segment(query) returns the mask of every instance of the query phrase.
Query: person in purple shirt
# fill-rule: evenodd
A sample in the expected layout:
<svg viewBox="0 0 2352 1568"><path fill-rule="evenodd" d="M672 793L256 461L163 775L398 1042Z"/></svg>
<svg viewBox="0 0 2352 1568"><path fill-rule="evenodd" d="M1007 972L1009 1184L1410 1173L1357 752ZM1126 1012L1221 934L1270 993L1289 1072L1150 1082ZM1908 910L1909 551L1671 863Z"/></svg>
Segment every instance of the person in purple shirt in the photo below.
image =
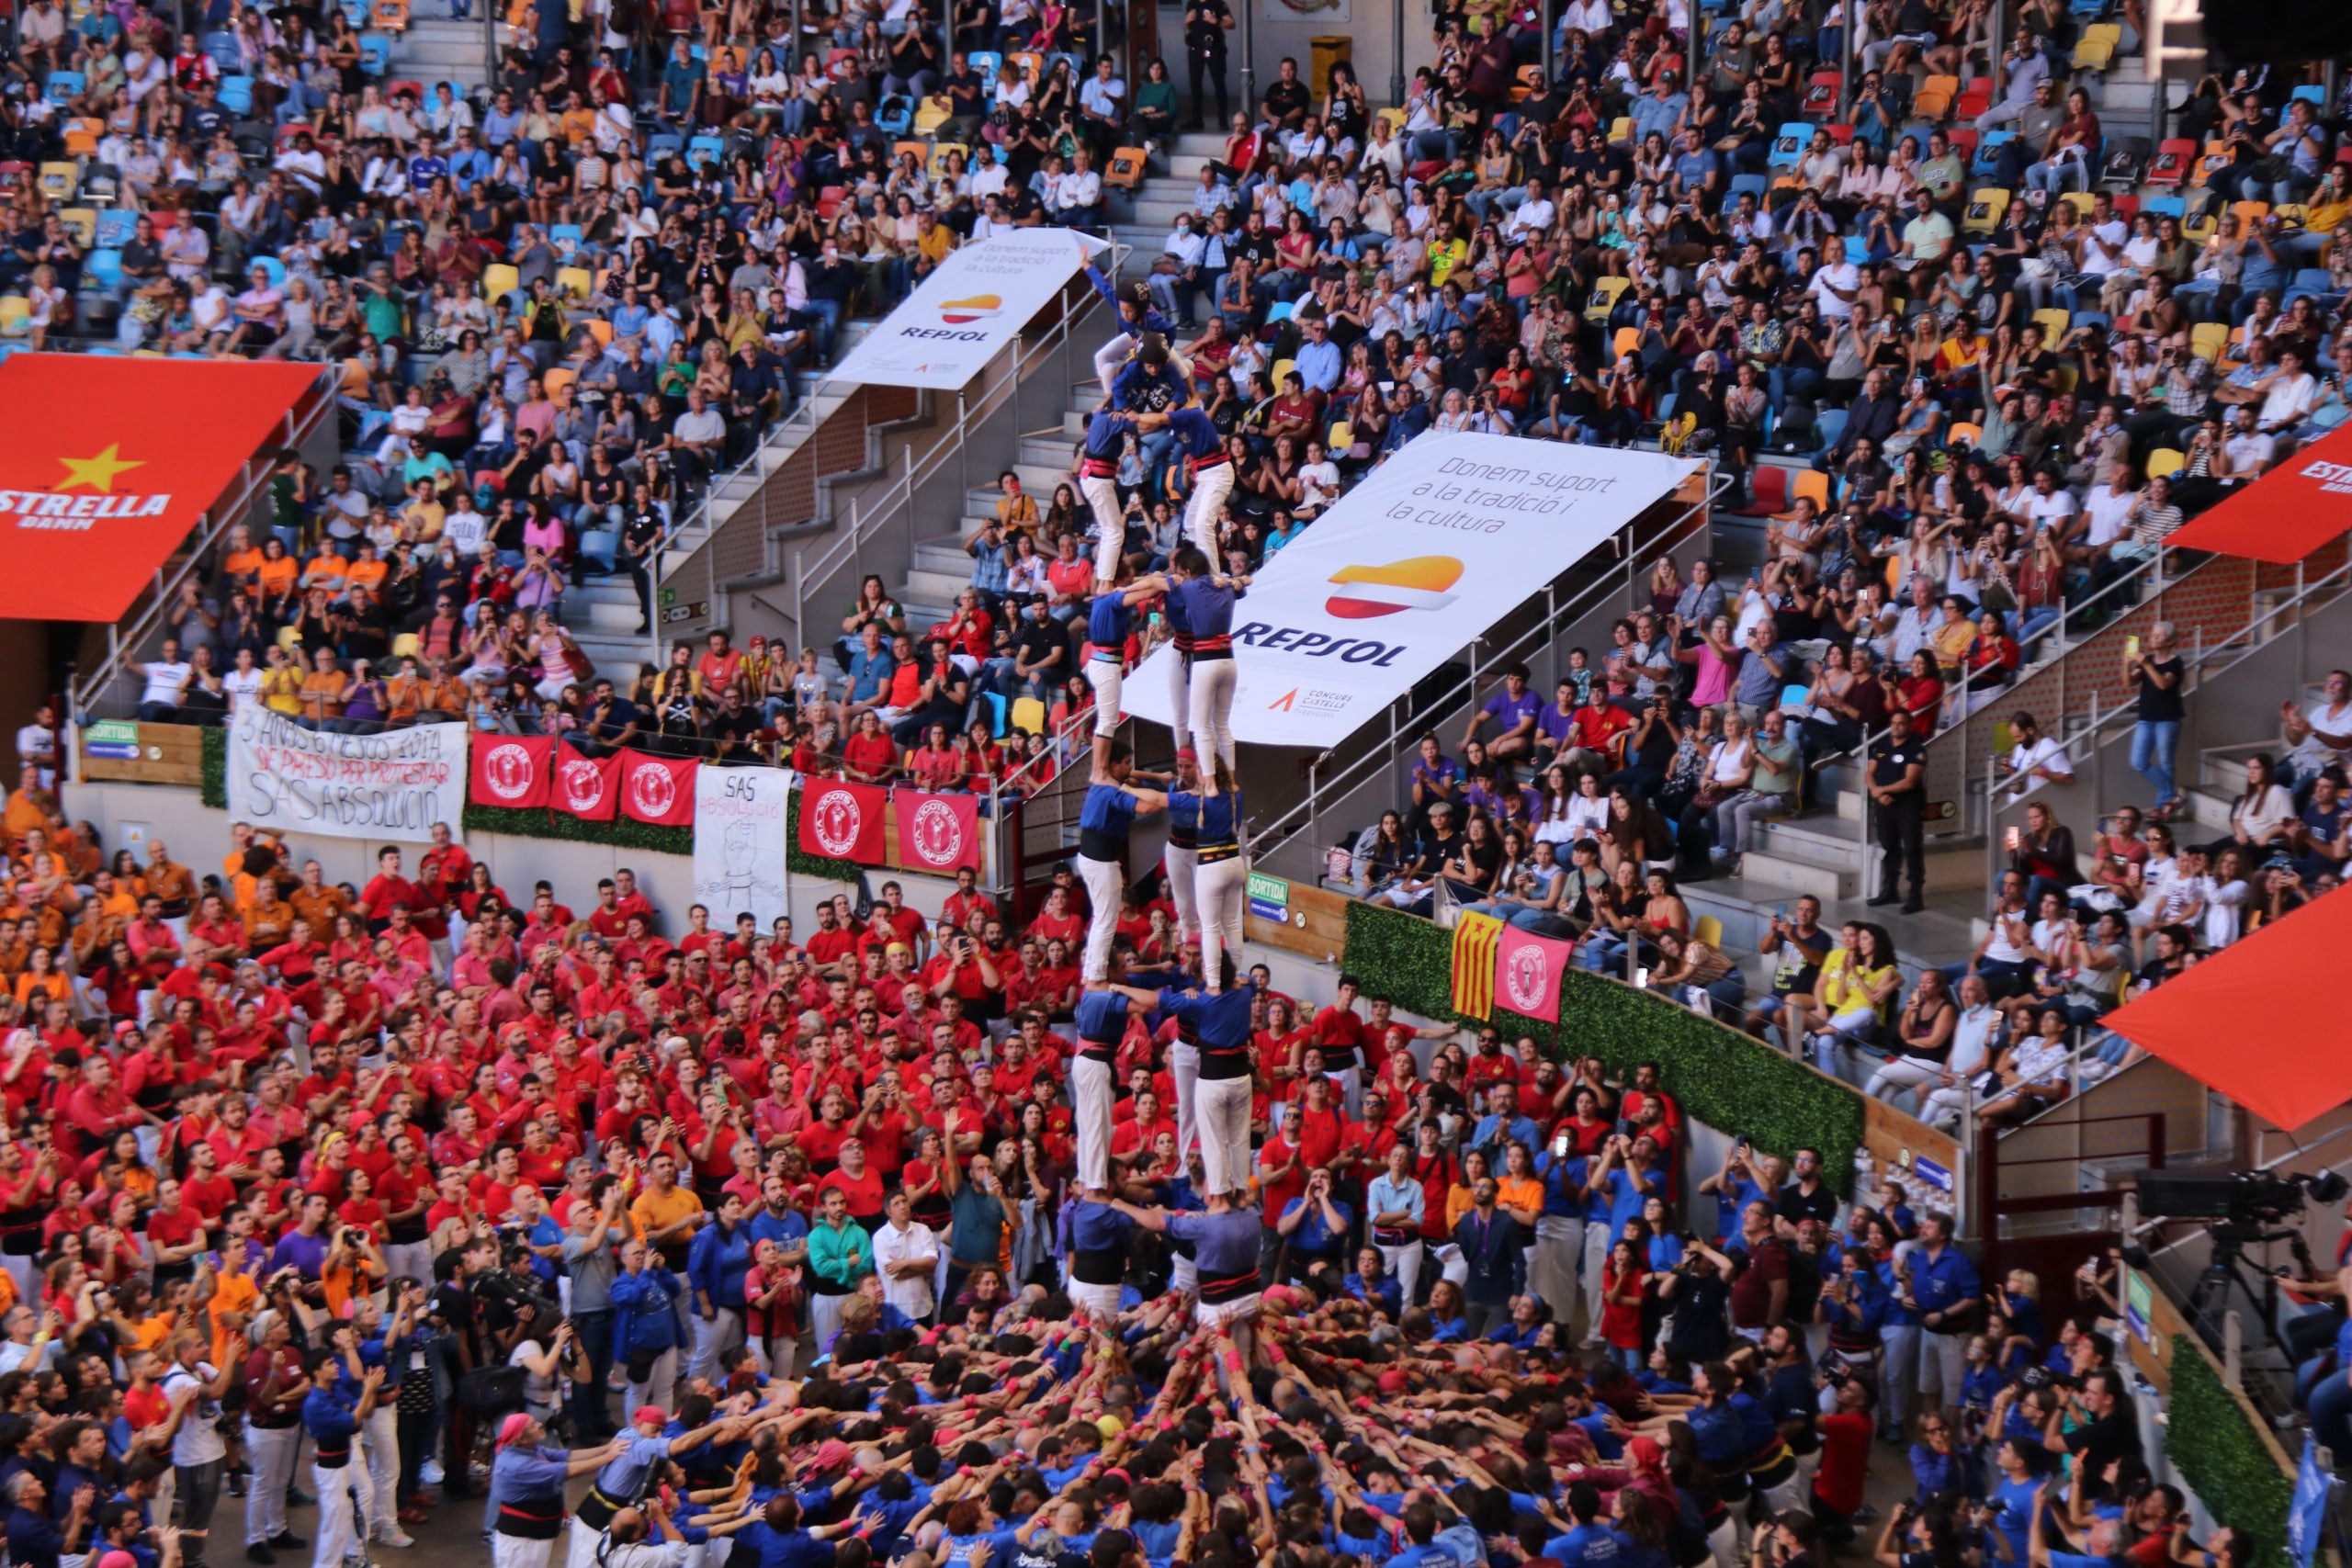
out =
<svg viewBox="0 0 2352 1568"><path fill-rule="evenodd" d="M1478 737L1481 729L1490 718L1498 727L1497 736L1487 743L1487 756L1498 763L1505 763L1532 755L1543 702L1529 691L1529 671L1523 664L1514 664L1505 671L1504 688L1471 716L1464 739L1464 747Z"/></svg>
<svg viewBox="0 0 2352 1568"><path fill-rule="evenodd" d="M1424 820L1430 807L1441 802L1453 803L1458 792L1462 774L1459 764L1442 753L1437 736L1425 732L1419 743L1419 754L1412 769L1413 803L1418 815Z"/></svg>
<svg viewBox="0 0 2352 1568"><path fill-rule="evenodd" d="M282 1236L274 1248L267 1266L270 1273L288 1267L295 1267L305 1280L319 1280L332 1243L328 1232L328 1201L323 1194L309 1193L302 1199L296 1227Z"/></svg>

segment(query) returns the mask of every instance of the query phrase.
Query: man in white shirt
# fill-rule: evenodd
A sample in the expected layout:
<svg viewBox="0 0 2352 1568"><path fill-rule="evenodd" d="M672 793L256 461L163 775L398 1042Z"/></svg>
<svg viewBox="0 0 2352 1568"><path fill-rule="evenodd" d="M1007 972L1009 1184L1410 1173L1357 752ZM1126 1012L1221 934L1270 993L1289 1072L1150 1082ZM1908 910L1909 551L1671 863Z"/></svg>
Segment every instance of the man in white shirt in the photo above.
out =
<svg viewBox="0 0 2352 1568"><path fill-rule="evenodd" d="M933 1283L939 1258L939 1237L927 1226L911 1221L910 1201L903 1190L892 1191L886 1204L886 1222L872 1236L875 1269L882 1285L884 1301L919 1321L928 1318L935 1306Z"/></svg>
<svg viewBox="0 0 2352 1568"><path fill-rule="evenodd" d="M2223 455L2229 470L2223 481L2234 485L2261 476L2273 463L2277 447L2274 438L2258 428L2256 412L2251 404L2240 404L2231 411L2232 431L2223 443Z"/></svg>
<svg viewBox="0 0 2352 1568"><path fill-rule="evenodd" d="M1971 1080L1984 1071L1991 1061L2002 1015L1991 1003L1989 990L1982 976L1969 975L1960 982L1957 992L1961 1009L1949 1054L1939 1076L1939 1085L1921 1100L1920 1119L1945 1132L1957 1128L1969 1102Z"/></svg>
<svg viewBox="0 0 2352 1568"><path fill-rule="evenodd" d="M2290 345L2278 351L2278 372L2270 384L2257 420L2258 429L2267 434L2285 434L2308 417L2315 400L2317 383L2304 369L2302 354L2298 348Z"/></svg>
<svg viewBox="0 0 2352 1568"><path fill-rule="evenodd" d="M1541 233L1550 229L1556 215L1556 206L1544 193L1544 187L1540 177L1531 175L1526 186L1525 197L1505 220L1502 234L1506 243L1516 243L1523 237Z"/></svg>
<svg viewBox="0 0 2352 1568"><path fill-rule="evenodd" d="M2009 780L2013 787L2007 799L2013 805L2046 783L2071 782L2075 775L2063 748L2057 739L2041 734L2032 714L2021 711L2012 716L2009 726L2015 741L2009 759Z"/></svg>
<svg viewBox="0 0 2352 1568"><path fill-rule="evenodd" d="M1006 166L997 163L991 157L983 159L981 168L971 176L971 190L974 200L983 200L988 197L999 195L1005 189L1009 181L1009 173Z"/></svg>
<svg viewBox="0 0 2352 1568"><path fill-rule="evenodd" d="M444 538L451 547L457 558L469 561L477 555L487 535L487 518L477 509L470 492L460 489L454 508L444 518Z"/></svg>
<svg viewBox="0 0 2352 1568"><path fill-rule="evenodd" d="M17 756L21 765L34 767L44 789L55 789L57 753L55 710L45 704L37 712L32 722L19 728L16 737Z"/></svg>
<svg viewBox="0 0 2352 1568"><path fill-rule="evenodd" d="M2352 765L2352 671L2331 671L2325 679L2323 698L2300 714L2291 700L2281 704L2283 739L2290 749L2286 758L2298 783L2315 777L2320 771L2331 765ZM20 733L19 756L29 759Z"/></svg>
<svg viewBox="0 0 2352 1568"><path fill-rule="evenodd" d="M130 663L126 667L146 682L138 705L137 716L141 722L180 723L180 710L186 687L191 677L191 667L182 657L181 646L175 638L165 638L156 660Z"/></svg>
<svg viewBox="0 0 2352 1568"><path fill-rule="evenodd" d="M1097 225L1101 220L1102 182L1100 175L1092 169L1091 154L1086 148L1080 147L1073 153L1073 166L1060 178L1058 209L1053 214L1055 220L1064 226L1083 227Z"/></svg>
<svg viewBox="0 0 2352 1568"><path fill-rule="evenodd" d="M2077 509L2074 495L2058 482L2057 475L2047 468L2036 472L2033 478L2033 492L2027 498L2026 506L2029 520L2036 524L2048 524L2063 538Z"/></svg>
<svg viewBox="0 0 2352 1568"><path fill-rule="evenodd" d="M1832 236L1825 245L1822 262L1808 286L1808 292L1816 299L1822 317L1827 321L1842 321L1851 317L1853 302L1860 287L1860 268L1847 261L1843 239Z"/></svg>
<svg viewBox="0 0 2352 1568"><path fill-rule="evenodd" d="M2090 491L2084 504L2085 530L2080 545L2084 558L2095 560L2104 557L2115 543L2128 536L2130 517L2138 501L2137 492L2128 488L2129 471L2120 465L2110 464L2104 468L2100 483Z"/></svg>
<svg viewBox="0 0 2352 1568"><path fill-rule="evenodd" d="M232 720L250 709L259 705L266 674L255 665L254 652L250 647L241 647L236 650L232 668L222 675L221 683L229 717Z"/></svg>

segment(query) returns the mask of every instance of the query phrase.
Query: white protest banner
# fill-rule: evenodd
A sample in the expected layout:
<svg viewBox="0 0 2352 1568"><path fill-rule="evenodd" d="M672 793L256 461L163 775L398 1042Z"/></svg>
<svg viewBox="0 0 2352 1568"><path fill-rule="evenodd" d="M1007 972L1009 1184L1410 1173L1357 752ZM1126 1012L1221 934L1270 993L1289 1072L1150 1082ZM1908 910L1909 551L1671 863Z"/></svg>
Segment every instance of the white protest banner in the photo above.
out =
<svg viewBox="0 0 2352 1568"><path fill-rule="evenodd" d="M342 735L306 729L284 715L254 706L230 724L225 788L229 816L265 828L354 839L425 840L437 822L458 833L467 789L468 726L457 723L418 726L370 735Z"/></svg>
<svg viewBox="0 0 2352 1568"><path fill-rule="evenodd" d="M695 900L708 907L715 928L731 930L736 914L752 913L763 931L777 916L788 914L785 888L786 803L797 775L790 770L758 767L705 765L696 773L693 863Z"/></svg>
<svg viewBox="0 0 2352 1568"><path fill-rule="evenodd" d="M1424 434L1391 457L1272 558L1235 609L1233 628L1238 682L1230 717L1237 740L1261 744L1323 748L1341 741L1467 644L1678 486L1699 464L1657 454L1481 434ZM1126 711L1162 725L1170 723L1169 671L1175 650L1162 646L1124 684Z"/></svg>
<svg viewBox="0 0 2352 1568"><path fill-rule="evenodd" d="M1093 253L1108 248L1106 243L1065 228L1021 229L958 248L888 317L866 334L825 379L950 390L962 388L1012 340Z"/></svg>

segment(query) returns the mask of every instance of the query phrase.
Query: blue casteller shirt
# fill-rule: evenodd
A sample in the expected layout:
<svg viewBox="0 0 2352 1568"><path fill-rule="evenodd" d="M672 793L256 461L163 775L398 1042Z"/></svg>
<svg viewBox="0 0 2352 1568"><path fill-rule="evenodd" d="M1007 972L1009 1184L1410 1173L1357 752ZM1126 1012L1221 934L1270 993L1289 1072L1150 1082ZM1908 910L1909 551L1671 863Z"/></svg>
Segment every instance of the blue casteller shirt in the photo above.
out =
<svg viewBox="0 0 2352 1568"><path fill-rule="evenodd" d="M1097 412L1089 420L1085 436L1085 451L1087 456L1101 462L1115 465L1122 456L1125 441L1133 428L1133 420L1119 411L1106 409Z"/></svg>
<svg viewBox="0 0 2352 1568"><path fill-rule="evenodd" d="M1211 578L1193 578L1174 586L1168 598L1183 603L1185 617L1197 652L1208 651L1213 646L1229 649L1235 603L1243 596L1243 590L1220 584Z"/></svg>
<svg viewBox="0 0 2352 1568"><path fill-rule="evenodd" d="M689 1248L687 1269L689 1288L707 1296L715 1307L739 1309L744 1305L744 1281L752 1262L752 1239L748 1225L738 1225L729 1233L723 1224L716 1222L698 1230Z"/></svg>
<svg viewBox="0 0 2352 1568"><path fill-rule="evenodd" d="M1169 415L1170 429L1176 437L1182 453L1196 466L1224 459L1227 456L1224 438L1204 411L1188 406L1173 410Z"/></svg>
<svg viewBox="0 0 2352 1568"><path fill-rule="evenodd" d="M1090 785L1080 813L1080 855L1099 861L1116 862L1123 859L1138 806L1135 797L1118 785L1107 784Z"/></svg>
<svg viewBox="0 0 2352 1568"><path fill-rule="evenodd" d="M1238 846L1237 822L1244 814L1238 791L1227 791L1215 797L1180 791L1168 795L1171 841L1175 837L1179 816L1187 827L1187 846L1201 850L1230 849Z"/></svg>
<svg viewBox="0 0 2352 1568"><path fill-rule="evenodd" d="M1075 1011L1075 1021L1082 1050L1088 1045L1099 1046L1104 1055L1114 1050L1125 1032L1129 998L1116 993L1105 991L1089 991L1080 994Z"/></svg>
<svg viewBox="0 0 2352 1568"><path fill-rule="evenodd" d="M1088 618L1088 636L1095 649L1095 657L1111 663L1119 660L1132 624L1133 614L1119 590L1097 593L1090 605Z"/></svg>
<svg viewBox="0 0 2352 1568"><path fill-rule="evenodd" d="M1159 993L1159 1010L1193 1027L1205 1059L1209 1053L1234 1053L1245 1050L1252 1035L1251 1009L1257 993L1255 986L1246 984L1217 996L1166 989Z"/></svg>

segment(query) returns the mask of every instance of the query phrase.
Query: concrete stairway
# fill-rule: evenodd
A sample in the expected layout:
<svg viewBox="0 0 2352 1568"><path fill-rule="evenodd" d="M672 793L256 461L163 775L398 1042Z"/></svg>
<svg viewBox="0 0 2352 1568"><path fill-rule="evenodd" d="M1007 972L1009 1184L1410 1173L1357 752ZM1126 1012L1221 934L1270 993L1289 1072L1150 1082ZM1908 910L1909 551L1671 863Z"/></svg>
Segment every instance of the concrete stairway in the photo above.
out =
<svg viewBox="0 0 2352 1568"><path fill-rule="evenodd" d="M958 532L918 541L908 578L894 590L910 626L919 629L942 622L952 613L956 595L969 581L973 563L963 546L994 517L1000 489L994 481L967 490ZM1067 388L1065 405L1057 423L1043 429L1023 432L1010 463L991 459L986 466L992 474L1010 467L1042 512L1049 505L1056 486L1071 481L1078 442L1085 419L1101 401L1100 385L1089 380Z"/></svg>
<svg viewBox="0 0 2352 1568"><path fill-rule="evenodd" d="M449 81L462 98L469 89L485 85L487 65L485 30L479 14L471 20L424 17L413 13L410 27L393 37L387 80L413 80L424 85L429 103L435 83Z"/></svg>

